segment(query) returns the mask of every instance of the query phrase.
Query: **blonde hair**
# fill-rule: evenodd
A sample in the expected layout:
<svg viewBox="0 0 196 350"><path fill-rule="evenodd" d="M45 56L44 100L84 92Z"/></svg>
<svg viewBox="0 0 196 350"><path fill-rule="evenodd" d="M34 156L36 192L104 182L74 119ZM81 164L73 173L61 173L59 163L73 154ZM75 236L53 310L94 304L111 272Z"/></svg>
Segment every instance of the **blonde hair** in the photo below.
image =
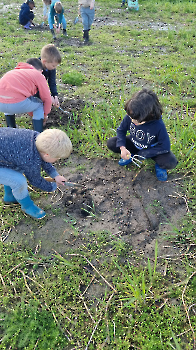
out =
<svg viewBox="0 0 196 350"><path fill-rule="evenodd" d="M39 152L41 152L49 154L49 156L56 158L68 158L72 151L72 144L69 138L66 134L66 133L61 130L57 129L47 129L38 135L36 139L36 146Z"/></svg>
<svg viewBox="0 0 196 350"><path fill-rule="evenodd" d="M59 14L62 12L62 6L61 2L56 2L54 6L55 11Z"/></svg>
<svg viewBox="0 0 196 350"><path fill-rule="evenodd" d="M57 48L52 44L46 44L41 50L41 60L45 60L49 63L51 63L55 62L59 64L61 63L61 56Z"/></svg>

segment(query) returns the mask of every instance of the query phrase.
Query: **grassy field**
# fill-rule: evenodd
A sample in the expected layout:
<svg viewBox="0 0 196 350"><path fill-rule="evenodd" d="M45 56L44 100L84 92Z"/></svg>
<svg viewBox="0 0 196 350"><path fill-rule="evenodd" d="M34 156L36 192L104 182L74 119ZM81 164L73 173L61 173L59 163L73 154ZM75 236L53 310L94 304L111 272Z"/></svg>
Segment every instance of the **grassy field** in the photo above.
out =
<svg viewBox="0 0 196 350"><path fill-rule="evenodd" d="M57 70L58 91L61 95L71 99L83 99L85 104L79 129L71 123L62 127L72 140L74 150L87 157L114 157L106 148L107 139L116 134L116 129L124 115L124 102L136 91L147 86L156 92L164 108L163 118L170 136L172 152L178 157L179 165L169 173L178 173L186 178L183 190L187 208L187 214L174 233L173 239L179 248L179 259L169 263L166 275L161 274L157 268L158 247L156 245L153 265L148 259L143 261L132 253L132 264L129 263L129 252L126 245L110 241L106 234L92 233L90 237L92 243L83 250L74 251L66 256L42 257L21 246L0 242L0 319L1 349L56 350L86 349L146 350L185 349L189 350L196 349L196 266L195 261L196 227L196 167L195 160L196 120L195 116L196 104L196 58L195 45L196 41L195 28L196 1L139 1L139 12L129 11L120 7L120 0L104 0L96 1L96 10L95 21L90 34L91 45L82 45L82 24L73 25L74 18L77 14L77 0L62 2L65 9L68 37L59 36L56 43L62 55L62 63ZM18 15L21 2L7 0L6 4L0 3L0 75L15 67L18 62L25 61L30 57L39 57L42 46L53 41L48 29L25 31L18 23ZM103 287L103 295L98 304L84 298L82 286L91 286L93 275L85 270L90 265ZM0 231L3 236L24 217L22 213L14 214L0 202L1 227ZM42 23L42 0L36 0L35 23ZM22 116L18 122L19 127L29 127L27 116ZM93 261L95 257L102 260L101 270L97 271ZM186 270L186 278L182 280L178 271L182 268ZM4 114L0 112L0 125L5 126ZM109 256L107 252L113 248L116 254Z"/></svg>

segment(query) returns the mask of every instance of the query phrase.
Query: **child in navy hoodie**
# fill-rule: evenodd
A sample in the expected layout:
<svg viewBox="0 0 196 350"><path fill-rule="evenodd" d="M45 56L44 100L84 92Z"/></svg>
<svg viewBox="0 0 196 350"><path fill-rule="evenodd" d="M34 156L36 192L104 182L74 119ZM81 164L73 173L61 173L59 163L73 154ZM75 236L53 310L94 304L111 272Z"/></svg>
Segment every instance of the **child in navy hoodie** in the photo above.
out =
<svg viewBox="0 0 196 350"><path fill-rule="evenodd" d="M155 162L155 168L157 179L160 181L167 181L167 169L171 169L175 168L178 162L175 156L170 150L170 142L168 134L162 118L162 107L155 93L150 90L144 89L134 94L132 98L125 103L125 110L127 113L122 122L117 130L117 136L109 139L107 145L109 149L116 153L121 153L121 160L119 161L119 165L126 165L131 162L131 156L136 155L146 158L152 158ZM130 135L126 136L128 130Z"/></svg>
<svg viewBox="0 0 196 350"><path fill-rule="evenodd" d="M33 11L32 11L35 6L35 4L33 0L27 0L27 2L22 4L21 9L19 15L19 23L24 26L25 29L31 29L32 21L34 19L34 15Z"/></svg>

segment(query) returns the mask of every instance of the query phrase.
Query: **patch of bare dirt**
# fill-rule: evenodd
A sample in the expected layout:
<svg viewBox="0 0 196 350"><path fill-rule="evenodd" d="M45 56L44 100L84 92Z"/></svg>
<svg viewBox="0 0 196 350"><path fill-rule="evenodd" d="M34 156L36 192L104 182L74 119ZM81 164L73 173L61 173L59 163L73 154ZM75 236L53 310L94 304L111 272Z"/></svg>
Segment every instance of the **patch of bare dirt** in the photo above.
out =
<svg viewBox="0 0 196 350"><path fill-rule="evenodd" d="M62 174L70 181L81 184L83 188L66 188L62 186L55 194L48 194L47 198L43 197L38 204L46 210L48 220L38 222L30 219L28 225L26 219L10 232L6 242L16 241L30 245L34 250L38 244L41 248L40 253L50 256L55 250L62 254L82 245L88 238L88 232L100 232L107 233L112 240L120 240L129 244L130 248L143 255L153 257L154 253L155 240L158 240L159 251L160 255L178 254L168 241L167 237L174 227L178 227L179 222L186 213L186 204L183 198L178 194L182 192L183 182L170 173L167 183L157 181L153 167L151 171L145 167L139 170L134 166L120 167L117 160L99 159L90 160L73 154L66 163L58 166L60 174Z"/></svg>
<svg viewBox="0 0 196 350"><path fill-rule="evenodd" d="M46 128L53 126L53 127L57 127L61 125L65 125L70 124L79 125L80 123L80 116L85 105L84 101L81 99L74 98L72 99L68 99L63 96L59 95L60 108L59 108L52 106L51 112L48 115L48 119L46 124Z"/></svg>

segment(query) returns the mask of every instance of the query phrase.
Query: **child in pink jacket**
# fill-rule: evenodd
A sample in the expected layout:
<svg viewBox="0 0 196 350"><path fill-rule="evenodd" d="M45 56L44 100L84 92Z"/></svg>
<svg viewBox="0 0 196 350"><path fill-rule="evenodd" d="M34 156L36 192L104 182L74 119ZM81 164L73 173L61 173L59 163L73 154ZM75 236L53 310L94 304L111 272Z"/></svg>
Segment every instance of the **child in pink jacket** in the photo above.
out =
<svg viewBox="0 0 196 350"><path fill-rule="evenodd" d="M27 113L33 116L32 123L33 121L33 127L35 131L42 132L43 130L43 123L47 118L48 113L50 112L52 103L49 88L46 80L42 73L43 68L40 60L36 58L28 59L28 63L20 62L16 68L6 73L0 80L0 111L4 113L10 120L6 119L7 125L15 128L15 117L12 121L12 116L16 113ZM40 98L33 96L39 91Z"/></svg>

